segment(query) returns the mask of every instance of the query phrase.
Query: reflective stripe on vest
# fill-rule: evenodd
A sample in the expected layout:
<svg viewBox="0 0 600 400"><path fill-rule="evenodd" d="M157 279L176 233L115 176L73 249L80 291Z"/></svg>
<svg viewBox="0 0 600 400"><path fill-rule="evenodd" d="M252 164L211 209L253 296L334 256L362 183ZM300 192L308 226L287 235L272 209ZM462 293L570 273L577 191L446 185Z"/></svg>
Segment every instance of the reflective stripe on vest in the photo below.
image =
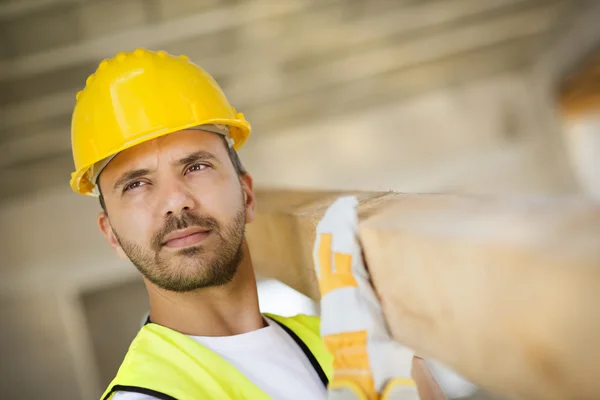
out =
<svg viewBox="0 0 600 400"><path fill-rule="evenodd" d="M109 400L116 391L126 391L147 394L162 399L170 400L223 399L243 399L264 400L271 399L267 394L216 353L185 335L159 325L151 323L143 327L132 342L115 378L104 393L102 399ZM323 345L319 330L320 322L318 317L303 315L285 317L269 314L264 314L284 328L300 346L325 384L331 378L333 358Z"/></svg>

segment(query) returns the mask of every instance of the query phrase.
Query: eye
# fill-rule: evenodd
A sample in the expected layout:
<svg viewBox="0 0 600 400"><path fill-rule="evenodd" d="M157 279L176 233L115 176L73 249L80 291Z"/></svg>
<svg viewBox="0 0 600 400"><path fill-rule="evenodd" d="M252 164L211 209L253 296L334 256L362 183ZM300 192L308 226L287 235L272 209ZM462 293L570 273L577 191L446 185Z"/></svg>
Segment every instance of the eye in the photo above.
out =
<svg viewBox="0 0 600 400"><path fill-rule="evenodd" d="M201 163L196 163L198 164L194 164L187 168L185 172L186 174L190 172L202 171L203 170L209 167L207 164Z"/></svg>
<svg viewBox="0 0 600 400"><path fill-rule="evenodd" d="M130 190L135 189L143 185L145 183L142 181L133 181L135 182L128 183L128 184L124 186L123 192L126 192Z"/></svg>

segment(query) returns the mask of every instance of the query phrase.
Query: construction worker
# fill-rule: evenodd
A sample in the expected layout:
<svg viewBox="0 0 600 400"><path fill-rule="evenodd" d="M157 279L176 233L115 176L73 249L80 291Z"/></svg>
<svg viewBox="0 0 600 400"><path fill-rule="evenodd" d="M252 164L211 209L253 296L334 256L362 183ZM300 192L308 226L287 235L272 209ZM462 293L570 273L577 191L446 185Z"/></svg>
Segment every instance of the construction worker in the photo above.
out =
<svg viewBox="0 0 600 400"><path fill-rule="evenodd" d="M71 189L80 194L98 197L102 208L97 222L106 240L118 255L131 261L142 275L149 297L150 311L148 320L135 337L115 377L102 395L102 399L134 400L151 399L367 399L384 398L415 399L419 397L410 374L411 351L392 342L387 333L378 303L367 283L368 277L353 237L353 199L340 199L321 222L315 247L315 264L322 294L323 323L315 316L284 317L260 313L252 260L244 234L246 224L254 221L256 204L251 176L244 168L236 152L250 136L250 124L232 107L213 77L185 57L140 49L103 61L78 95L72 118L72 149L75 167L71 180ZM329 260L341 251L352 253L345 275L332 272ZM348 310L347 302L358 309Z"/></svg>

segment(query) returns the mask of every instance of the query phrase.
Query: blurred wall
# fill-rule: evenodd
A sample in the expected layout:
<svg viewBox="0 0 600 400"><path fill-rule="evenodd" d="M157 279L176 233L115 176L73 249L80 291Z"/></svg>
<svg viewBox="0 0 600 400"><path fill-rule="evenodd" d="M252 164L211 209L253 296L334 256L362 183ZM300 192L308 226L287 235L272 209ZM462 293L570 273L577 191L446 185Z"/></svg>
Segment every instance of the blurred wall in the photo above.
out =
<svg viewBox="0 0 600 400"><path fill-rule="evenodd" d="M361 107L360 90L376 94L373 88L348 81L346 97L354 99L345 112L342 106L344 93L320 98L318 90L308 99L324 109L331 106L327 100L336 102L335 113L294 118L294 111L306 106L304 100L254 108L258 127L270 118L280 119L263 132L258 128L240 155L260 186L375 190L481 192L503 194L560 194L581 192L568 163L552 104L552 87L559 75L551 70L568 54L555 50L558 42L575 58L583 36L591 43L600 38L595 29L600 13L596 6L595 20L589 16L567 23L546 44L545 56L531 64L514 66L486 74L478 74L487 64L499 62L497 57L478 57L474 63L461 62L458 69L436 67L437 75L415 72L387 83L398 84L396 97L387 92L379 98L371 95ZM99 207L95 200L76 196L67 187L68 175L61 172L55 184L5 199L0 207L0 286L1 356L0 393L8 398L33 399L42 398L85 399L97 397L106 378L98 352L109 349L104 335L114 335L115 348L127 343L119 325L126 321L133 326L138 323L144 300L136 270L113 255L94 224ZM142 1L112 2L115 9L82 0L88 13L85 35L101 35L120 26L143 26L149 22L136 13ZM5 56L63 45L82 32L69 32L44 39L31 32L35 22L10 31L19 47L3 49ZM262 82L267 90L276 90L267 70L260 74L262 81L229 86L239 99L258 95ZM151 10L182 15L192 2L174 2L155 1ZM438 80L444 70L467 78L460 80ZM106 313L115 309L115 304L126 304L111 322ZM372 68L390 62L385 57L371 58ZM428 79L432 80L426 89L404 94ZM39 176L20 177L20 182L37 183ZM56 17L56 29L66 27L64 17ZM197 49L200 54L212 42L205 39ZM339 65L327 75L342 74L344 65ZM245 115L254 122L253 111ZM418 71L433 71L428 67Z"/></svg>
<svg viewBox="0 0 600 400"><path fill-rule="evenodd" d="M394 102L375 108L325 120L311 121L275 135L256 136L241 152L258 184L288 187L415 191L439 191L528 194L573 192L577 190L555 136L547 134L543 123L548 116L539 110L532 92L533 84L524 71L516 71L422 95L408 101Z"/></svg>

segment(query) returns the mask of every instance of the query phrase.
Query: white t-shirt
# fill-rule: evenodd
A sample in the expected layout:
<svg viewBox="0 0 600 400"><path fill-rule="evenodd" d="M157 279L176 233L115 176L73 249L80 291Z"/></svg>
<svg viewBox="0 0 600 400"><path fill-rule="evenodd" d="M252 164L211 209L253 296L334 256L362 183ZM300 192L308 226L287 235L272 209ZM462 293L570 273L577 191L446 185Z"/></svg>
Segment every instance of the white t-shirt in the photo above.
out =
<svg viewBox="0 0 600 400"><path fill-rule="evenodd" d="M237 369L251 381L275 400L287 400L326 399L326 390L319 376L302 350L292 337L275 322L265 317L269 326L250 332L233 336L215 337L207 337L189 336L194 340L217 353ZM157 400L149 395L127 392L118 392L113 396L113 400Z"/></svg>

